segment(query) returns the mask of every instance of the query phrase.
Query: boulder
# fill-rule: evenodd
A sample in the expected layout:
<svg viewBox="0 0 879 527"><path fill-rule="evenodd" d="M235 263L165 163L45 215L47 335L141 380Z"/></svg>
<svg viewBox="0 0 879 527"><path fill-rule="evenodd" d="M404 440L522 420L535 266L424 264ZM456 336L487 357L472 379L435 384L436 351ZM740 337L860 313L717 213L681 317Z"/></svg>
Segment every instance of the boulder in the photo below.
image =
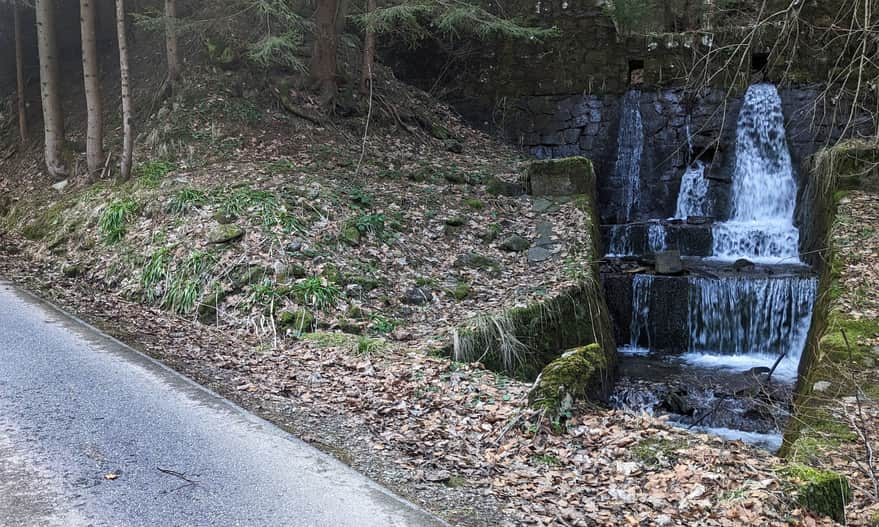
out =
<svg viewBox="0 0 879 527"><path fill-rule="evenodd" d="M681 273L683 270L683 264L681 258L680 252L676 250L672 250L668 251L660 251L655 254L655 270L657 274L669 275Z"/></svg>
<svg viewBox="0 0 879 527"><path fill-rule="evenodd" d="M238 240L243 237L245 233L244 229L237 225L233 224L220 224L210 232L208 236L207 243L212 244L219 244L231 242Z"/></svg>
<svg viewBox="0 0 879 527"><path fill-rule="evenodd" d="M499 272L502 266L495 260L487 256L474 252L470 252L460 256L455 261L454 266L460 268L466 268L482 270L493 272Z"/></svg>
<svg viewBox="0 0 879 527"><path fill-rule="evenodd" d="M582 157L571 157L567 158L535 161L528 166L526 178L528 192L535 196L565 196L581 194L592 194L595 187L595 175L592 163L589 159Z"/></svg>

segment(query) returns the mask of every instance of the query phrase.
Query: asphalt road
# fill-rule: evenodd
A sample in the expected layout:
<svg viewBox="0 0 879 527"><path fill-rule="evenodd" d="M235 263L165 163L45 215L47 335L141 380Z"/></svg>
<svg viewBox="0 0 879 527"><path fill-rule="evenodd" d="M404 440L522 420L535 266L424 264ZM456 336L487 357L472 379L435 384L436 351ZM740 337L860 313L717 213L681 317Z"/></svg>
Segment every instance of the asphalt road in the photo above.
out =
<svg viewBox="0 0 879 527"><path fill-rule="evenodd" d="M54 526L67 527L90 526L285 526L440 526L445 524L325 454L115 340L0 281L0 527Z"/></svg>

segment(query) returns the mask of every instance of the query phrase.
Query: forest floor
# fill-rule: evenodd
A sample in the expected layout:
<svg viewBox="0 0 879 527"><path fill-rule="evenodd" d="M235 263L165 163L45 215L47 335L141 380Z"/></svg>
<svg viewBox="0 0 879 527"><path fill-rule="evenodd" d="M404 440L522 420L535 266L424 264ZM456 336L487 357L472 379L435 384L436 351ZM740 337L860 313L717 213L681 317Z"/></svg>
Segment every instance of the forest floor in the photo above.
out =
<svg viewBox="0 0 879 527"><path fill-rule="evenodd" d="M380 109L363 148L364 111L351 118L316 123L291 116L270 100L243 96L251 79L230 73L217 93L206 87L219 84L208 75L191 80L185 94L151 115L140 142L138 170L130 183L85 185L76 181L57 191L41 172L37 147L0 157L0 276L18 282L274 422L457 525L752 525L831 524L798 508L778 458L751 446L672 428L659 419L590 407L580 408L561 430L526 406L529 384L485 370L479 363L458 363L436 351L448 345L453 328L473 316L546 298L574 281L583 264L587 219L572 203L537 200L514 191L524 166L516 151L464 125L451 111L423 94L389 80L382 90L396 104ZM844 200L839 228L854 236L852 258L845 259L840 282L848 292L865 283L876 292L876 246L862 254L866 225L876 225L869 197L853 193ZM857 439L831 463L857 483L847 524L870 525L875 510ZM514 234L531 243L549 228L554 248L544 261L502 246ZM848 318L876 319L876 307L867 296L844 293L839 301ZM860 405L866 434L879 434L874 394L866 394ZM875 348L877 333L867 333L858 344ZM300 333L313 317L317 331ZM292 94L307 109L307 96Z"/></svg>

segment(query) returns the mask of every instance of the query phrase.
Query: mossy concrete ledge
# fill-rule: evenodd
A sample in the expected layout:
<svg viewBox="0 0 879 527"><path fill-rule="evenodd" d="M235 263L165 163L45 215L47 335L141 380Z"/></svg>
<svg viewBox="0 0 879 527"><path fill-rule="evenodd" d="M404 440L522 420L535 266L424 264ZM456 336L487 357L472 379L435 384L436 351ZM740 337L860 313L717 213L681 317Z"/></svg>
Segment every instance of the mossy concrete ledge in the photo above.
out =
<svg viewBox="0 0 879 527"><path fill-rule="evenodd" d="M534 380L546 366L567 350L595 343L599 344L605 356L606 372L613 372L616 354L611 322L601 287L596 280L588 280L562 291L558 296L526 306L513 308L499 313L480 316L459 327L455 332L452 345L454 358L460 361L480 361L489 369L527 380Z"/></svg>
<svg viewBox="0 0 879 527"><path fill-rule="evenodd" d="M845 508L852 498L850 486L845 476L832 471L819 469L799 464L791 464L781 469L781 474L790 480L795 488L798 503L804 508L816 514L829 517L836 521L841 523L845 521Z"/></svg>
<svg viewBox="0 0 879 527"><path fill-rule="evenodd" d="M575 402L582 401L604 401L611 387L612 372L608 368L607 356L599 344L594 343L567 351L544 368L529 393L529 403L532 407L544 410L551 416L556 418L570 414Z"/></svg>
<svg viewBox="0 0 879 527"><path fill-rule="evenodd" d="M592 161L584 157L567 157L569 158L554 159L530 162L526 174L526 188L528 193L535 196L569 196L581 194L593 195L596 183Z"/></svg>

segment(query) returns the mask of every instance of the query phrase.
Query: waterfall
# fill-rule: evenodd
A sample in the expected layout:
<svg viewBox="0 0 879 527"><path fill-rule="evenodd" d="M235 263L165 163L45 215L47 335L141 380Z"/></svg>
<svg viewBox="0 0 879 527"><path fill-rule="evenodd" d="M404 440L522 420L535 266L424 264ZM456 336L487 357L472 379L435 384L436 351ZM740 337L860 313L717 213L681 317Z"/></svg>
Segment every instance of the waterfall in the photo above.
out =
<svg viewBox="0 0 879 527"><path fill-rule="evenodd" d="M640 188L640 166L644 145L644 136L640 102L641 92L637 90L630 90L625 95L622 104L618 137L618 150L615 171L615 176L623 181L625 216L626 221L632 221L632 212L639 200Z"/></svg>
<svg viewBox="0 0 879 527"><path fill-rule="evenodd" d="M647 232L648 248L650 252L654 253L667 250L667 233L665 228L661 223L655 222L649 223Z"/></svg>
<svg viewBox="0 0 879 527"><path fill-rule="evenodd" d="M633 277L632 286L632 318L630 326L630 347L634 349L644 348L640 344L646 341L648 350L651 346L650 329L650 300L654 279L653 275L642 274L638 274Z"/></svg>
<svg viewBox="0 0 879 527"><path fill-rule="evenodd" d="M708 181L704 176L705 167L703 163L696 161L686 169L682 179L680 191L678 196L675 217L681 219L685 219L691 216L710 216L707 197L708 187Z"/></svg>
<svg viewBox="0 0 879 527"><path fill-rule="evenodd" d="M771 365L778 356L784 356L781 376L795 379L800 356L804 348L811 320L817 285L815 278L794 277L758 278L735 277L719 279L691 277L689 281L688 303L689 348L684 360L706 366L734 367L743 368Z"/></svg>
<svg viewBox="0 0 879 527"><path fill-rule="evenodd" d="M786 261L799 262L798 250L799 233L793 222L797 187L786 138L781 100L774 85L762 83L752 85L746 93L737 124L736 159L732 185L732 213L728 221L714 226L714 257L726 260L745 258L757 261Z"/></svg>
<svg viewBox="0 0 879 527"><path fill-rule="evenodd" d="M614 225L610 226L608 238L608 246L605 251L607 256L616 257L629 256L633 254L629 233L629 226L625 224L621 225Z"/></svg>

